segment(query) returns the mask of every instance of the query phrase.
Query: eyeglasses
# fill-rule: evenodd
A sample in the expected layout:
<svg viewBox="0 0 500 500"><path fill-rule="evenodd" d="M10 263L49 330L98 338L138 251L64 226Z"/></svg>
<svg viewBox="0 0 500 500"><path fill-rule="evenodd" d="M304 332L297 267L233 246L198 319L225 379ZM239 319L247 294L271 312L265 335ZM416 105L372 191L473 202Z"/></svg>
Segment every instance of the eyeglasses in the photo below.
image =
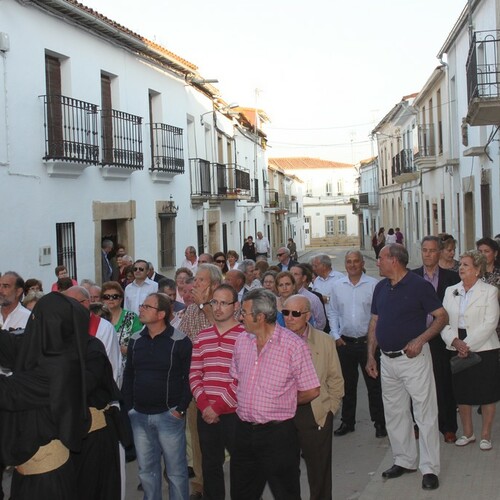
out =
<svg viewBox="0 0 500 500"><path fill-rule="evenodd" d="M142 308L148 310L152 309L159 310L159 308L146 304L141 304L140 303L139 308Z"/></svg>
<svg viewBox="0 0 500 500"><path fill-rule="evenodd" d="M303 312L294 310L294 311L284 309L281 311L283 315L284 316L288 317L291 313L292 317L299 318L301 315L306 314L310 311L305 311Z"/></svg>
<svg viewBox="0 0 500 500"><path fill-rule="evenodd" d="M103 294L102 297L103 300L117 300L122 298L122 295L118 294Z"/></svg>
<svg viewBox="0 0 500 500"><path fill-rule="evenodd" d="M143 267L135 267L133 268L134 272L138 271L143 272L145 271L145 268Z"/></svg>
<svg viewBox="0 0 500 500"><path fill-rule="evenodd" d="M208 302L214 307L219 307L217 306L223 307L223 308L236 303L235 302L235 301L230 302L222 301L218 301L214 299Z"/></svg>
<svg viewBox="0 0 500 500"><path fill-rule="evenodd" d="M240 309L239 314L241 316L244 318L247 314L248 315L253 313L251 311L247 311L249 312L242 310L244 309Z"/></svg>
<svg viewBox="0 0 500 500"><path fill-rule="evenodd" d="M225 264L226 261L224 260L216 260L215 262L219 264Z"/></svg>

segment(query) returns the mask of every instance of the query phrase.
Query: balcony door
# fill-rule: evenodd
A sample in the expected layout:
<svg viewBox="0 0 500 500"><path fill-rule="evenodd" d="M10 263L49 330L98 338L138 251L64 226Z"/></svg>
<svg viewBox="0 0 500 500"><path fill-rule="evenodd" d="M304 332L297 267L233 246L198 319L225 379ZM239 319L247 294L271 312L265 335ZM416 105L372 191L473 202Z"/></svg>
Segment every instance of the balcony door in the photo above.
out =
<svg viewBox="0 0 500 500"><path fill-rule="evenodd" d="M46 87L47 99L47 113L48 153L51 158L61 158L64 152L63 141L63 125L61 101L61 64L59 59L53 56L45 55L45 62Z"/></svg>

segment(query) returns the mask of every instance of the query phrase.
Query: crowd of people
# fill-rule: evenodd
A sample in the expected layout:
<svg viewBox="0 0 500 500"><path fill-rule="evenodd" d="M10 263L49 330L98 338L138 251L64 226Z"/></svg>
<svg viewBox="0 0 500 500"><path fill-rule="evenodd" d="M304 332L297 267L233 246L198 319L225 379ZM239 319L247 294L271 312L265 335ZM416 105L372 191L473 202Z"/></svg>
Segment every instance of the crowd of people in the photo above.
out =
<svg viewBox="0 0 500 500"><path fill-rule="evenodd" d="M395 464L382 475L389 480L420 468L424 490L439 488L439 432L445 442L463 447L476 441L472 420L473 407L479 407L482 417L479 447L485 452L493 448L491 432L500 391L499 290L500 286L499 247L496 240L486 237L477 241L477 250L464 252L457 263L452 235L426 236L421 241L422 267L410 271L401 231L381 229L377 261L382 281L366 275L363 253L354 249L345 253L344 272L333 269L331 257L318 253L308 262L299 262L293 239L276 251L277 265L270 265L270 242L260 233L246 239L241 258L236 251L198 254L190 245L173 280L157 273L149 260L129 258L122 247L103 240L101 283L85 279L78 284L63 265L55 267L56 281L46 295L38 278L24 279L12 270L0 276L0 428L0 463L13 467L11 499L46 498L124 499L125 495L124 461L137 459L139 486L147 499L161 499L162 479L167 481L170 500L225 499L224 465L229 457L230 495L234 500L259 500L267 483L276 499L300 499L300 456L305 460L311 500L332 499L332 440L355 431L359 369L364 377L375 438L389 437ZM333 417L340 411L340 426L333 430ZM458 436L457 408L463 430Z"/></svg>

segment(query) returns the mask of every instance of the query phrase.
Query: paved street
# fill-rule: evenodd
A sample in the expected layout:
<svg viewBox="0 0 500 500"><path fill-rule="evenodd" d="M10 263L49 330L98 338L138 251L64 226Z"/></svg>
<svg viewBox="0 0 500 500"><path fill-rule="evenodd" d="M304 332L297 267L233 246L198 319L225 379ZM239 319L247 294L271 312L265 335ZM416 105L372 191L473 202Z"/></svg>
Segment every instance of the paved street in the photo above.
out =
<svg viewBox="0 0 500 500"><path fill-rule="evenodd" d="M497 415L493 431L493 449L488 452L480 452L478 442L463 448L441 443L441 463L440 488L432 492L421 490L421 473L404 475L400 478L386 481L381 478L381 472L392 465L392 456L388 439L375 439L373 426L368 414L366 390L361 380L358 389L358 403L356 431L345 436L333 438L333 500L401 500L406 498L413 500L453 498L457 500L475 498L479 499L498 498L500 454L500 416ZM334 266L336 270L343 271L343 258L347 248L324 248L302 254L300 260L305 261L320 250L334 257ZM139 500L143 498L137 490L136 462L127 465L127 500ZM375 277L379 277L373 252L365 252L366 272ZM305 466L302 462L301 487L303 500L307 500L309 496ZM480 429L480 417L474 413L474 424L477 435ZM268 489L263 496L263 500L273 500ZM334 429L339 425L339 417L334 420ZM419 266L420 262L412 262L410 268Z"/></svg>

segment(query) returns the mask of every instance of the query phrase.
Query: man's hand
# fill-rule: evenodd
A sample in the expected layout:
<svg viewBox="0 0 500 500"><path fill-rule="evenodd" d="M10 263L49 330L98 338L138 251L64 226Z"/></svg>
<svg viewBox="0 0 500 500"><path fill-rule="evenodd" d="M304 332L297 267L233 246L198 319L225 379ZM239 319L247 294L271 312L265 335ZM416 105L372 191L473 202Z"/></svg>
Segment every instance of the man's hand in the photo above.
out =
<svg viewBox="0 0 500 500"><path fill-rule="evenodd" d="M452 343L451 345L455 348L459 357L463 358L467 357L470 351L469 347L464 341L459 339L460 338L455 338Z"/></svg>
<svg viewBox="0 0 500 500"><path fill-rule="evenodd" d="M373 356L369 355L367 361L367 363L365 369L367 373L370 377L375 379L377 378L379 374L376 360Z"/></svg>
<svg viewBox="0 0 500 500"><path fill-rule="evenodd" d="M346 344L346 342L341 338L335 340L337 348L338 347L345 346Z"/></svg>
<svg viewBox="0 0 500 500"><path fill-rule="evenodd" d="M212 292L211 293L211 288L210 286L204 289L196 288L192 288L192 293L194 300L194 302L198 305L208 302L211 298Z"/></svg>
<svg viewBox="0 0 500 500"><path fill-rule="evenodd" d="M423 345L422 341L420 341L418 337L408 342L408 343L403 350L405 350L404 351L408 358L413 358L419 355L421 352Z"/></svg>
<svg viewBox="0 0 500 500"><path fill-rule="evenodd" d="M219 421L219 417L216 412L215 412L211 406L209 406L203 410L202 415L203 420L208 424L212 424L220 422Z"/></svg>

